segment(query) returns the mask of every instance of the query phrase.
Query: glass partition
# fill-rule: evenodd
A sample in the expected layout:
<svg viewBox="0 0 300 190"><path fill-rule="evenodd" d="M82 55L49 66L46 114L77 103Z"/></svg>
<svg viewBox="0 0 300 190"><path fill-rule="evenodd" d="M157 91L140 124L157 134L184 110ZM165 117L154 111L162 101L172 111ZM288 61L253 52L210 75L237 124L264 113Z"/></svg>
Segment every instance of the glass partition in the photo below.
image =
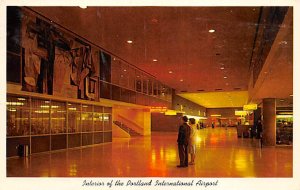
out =
<svg viewBox="0 0 300 190"><path fill-rule="evenodd" d="M32 103L31 118L31 133L32 135L45 134L49 134L50 132L50 101L48 100L46 100L32 99Z"/></svg>
<svg viewBox="0 0 300 190"><path fill-rule="evenodd" d="M129 67L128 70L128 78L129 76L128 81L128 88L131 90L135 90L135 77L136 79L135 69L131 67Z"/></svg>
<svg viewBox="0 0 300 190"><path fill-rule="evenodd" d="M30 125L30 109L29 98L21 97L7 97L7 136L20 136L29 135Z"/></svg>
<svg viewBox="0 0 300 190"><path fill-rule="evenodd" d="M66 104L63 102L61 102L51 101L51 132L52 134L65 133L67 132L66 125Z"/></svg>
<svg viewBox="0 0 300 190"><path fill-rule="evenodd" d="M143 74L142 79L143 91L141 91L145 94L148 94L148 78L145 74L144 76Z"/></svg>
<svg viewBox="0 0 300 190"><path fill-rule="evenodd" d="M129 87L129 72L130 72L128 68L129 68L127 63L122 62L121 65L120 83L118 84L122 87L127 88Z"/></svg>
<svg viewBox="0 0 300 190"><path fill-rule="evenodd" d="M93 131L93 109L92 105L82 105L81 122L82 128L82 132L89 132Z"/></svg>
<svg viewBox="0 0 300 190"><path fill-rule="evenodd" d="M111 72L112 84L120 85L120 78L122 77L121 66L121 61L119 59L115 58L114 57L111 65Z"/></svg>
<svg viewBox="0 0 300 190"><path fill-rule="evenodd" d="M104 127L104 131L111 131L112 129L112 127L111 122L112 122L111 118L111 114L105 114L107 113L103 114L103 121Z"/></svg>
<svg viewBox="0 0 300 190"><path fill-rule="evenodd" d="M94 127L94 131L103 131L103 107L101 106L94 106L93 122L95 123L93 123Z"/></svg>
<svg viewBox="0 0 300 190"><path fill-rule="evenodd" d="M81 118L81 108L80 104L73 103L69 103L67 104L68 110L68 132L71 133L77 133L81 132L81 126L80 128Z"/></svg>
<svg viewBox="0 0 300 190"><path fill-rule="evenodd" d="M136 79L135 85L137 93L138 92L142 92L142 74L138 71L136 71L136 76L135 81Z"/></svg>
<svg viewBox="0 0 300 190"><path fill-rule="evenodd" d="M153 82L152 84L153 79L148 79L148 93L151 97L153 94Z"/></svg>

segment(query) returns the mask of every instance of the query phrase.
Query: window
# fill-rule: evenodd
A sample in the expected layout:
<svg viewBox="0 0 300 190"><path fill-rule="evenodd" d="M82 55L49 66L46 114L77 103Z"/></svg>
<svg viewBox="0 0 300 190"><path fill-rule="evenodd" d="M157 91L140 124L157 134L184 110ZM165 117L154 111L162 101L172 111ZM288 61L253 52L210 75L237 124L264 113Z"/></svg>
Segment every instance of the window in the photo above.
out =
<svg viewBox="0 0 300 190"><path fill-rule="evenodd" d="M23 97L8 97L7 100L7 136L22 136L29 135L30 125L30 109L29 98Z"/></svg>
<svg viewBox="0 0 300 190"><path fill-rule="evenodd" d="M65 133L67 132L66 125L66 106L64 102L61 102L51 101L51 133L54 134Z"/></svg>
<svg viewBox="0 0 300 190"><path fill-rule="evenodd" d="M108 54L102 51L100 53L100 80L106 81L107 82L111 82L111 56Z"/></svg>
<svg viewBox="0 0 300 190"><path fill-rule="evenodd" d="M81 121L82 127L82 132L89 132L93 131L93 109L92 105L82 105Z"/></svg>
<svg viewBox="0 0 300 190"><path fill-rule="evenodd" d="M71 133L76 133L81 132L80 124L81 120L81 114L80 116L81 108L80 104L69 103L67 104L68 110L68 132Z"/></svg>
<svg viewBox="0 0 300 190"><path fill-rule="evenodd" d="M48 100L46 100L32 99L31 121L31 133L32 135L45 134L49 134L50 132L49 117L50 119L50 101Z"/></svg>

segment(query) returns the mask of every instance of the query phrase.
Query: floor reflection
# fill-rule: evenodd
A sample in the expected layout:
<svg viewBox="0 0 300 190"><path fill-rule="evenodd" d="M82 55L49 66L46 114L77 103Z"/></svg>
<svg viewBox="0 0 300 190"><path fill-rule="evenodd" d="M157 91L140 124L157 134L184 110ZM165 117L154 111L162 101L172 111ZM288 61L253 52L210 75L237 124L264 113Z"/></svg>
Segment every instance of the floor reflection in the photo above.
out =
<svg viewBox="0 0 300 190"><path fill-rule="evenodd" d="M91 147L77 149L73 149L50 153L36 154L26 158L15 158L7 159L7 176L22 177L125 177L229 177L292 177L293 169L293 152L292 147L264 147L260 149L259 144L256 139L247 139L237 138L235 127L226 129L221 128L197 130L197 143L196 164L187 168L177 168L176 166L179 162L176 139L178 133L158 133L154 132L151 137L143 137L127 139L114 139L112 143L108 143Z"/></svg>

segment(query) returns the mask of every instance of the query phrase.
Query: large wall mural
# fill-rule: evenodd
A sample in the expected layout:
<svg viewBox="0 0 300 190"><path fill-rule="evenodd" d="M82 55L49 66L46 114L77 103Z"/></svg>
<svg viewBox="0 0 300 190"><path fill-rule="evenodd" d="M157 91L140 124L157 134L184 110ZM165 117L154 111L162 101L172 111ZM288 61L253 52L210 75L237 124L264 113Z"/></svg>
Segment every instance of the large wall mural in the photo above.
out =
<svg viewBox="0 0 300 190"><path fill-rule="evenodd" d="M21 31L21 44L24 52L22 64L22 90L27 91L73 98L96 100L99 98L99 91L98 87L100 70L99 63L99 54L100 50L80 39L65 31L63 31L53 24L34 16L32 13L22 12Z"/></svg>
<svg viewBox="0 0 300 190"><path fill-rule="evenodd" d="M7 30L7 83L13 83L12 88L24 91L69 98L99 101L102 98L142 105L165 106L171 107L172 95L172 90L143 71L129 64L129 63L106 51L97 45L79 36L74 32L60 25L26 7L7 7Z"/></svg>

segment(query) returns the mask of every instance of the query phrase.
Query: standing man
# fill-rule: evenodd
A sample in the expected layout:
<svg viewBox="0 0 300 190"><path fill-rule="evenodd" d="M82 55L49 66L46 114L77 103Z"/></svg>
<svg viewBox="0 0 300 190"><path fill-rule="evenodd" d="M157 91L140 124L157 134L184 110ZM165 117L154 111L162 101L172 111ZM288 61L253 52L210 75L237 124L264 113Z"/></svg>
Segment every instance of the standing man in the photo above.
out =
<svg viewBox="0 0 300 190"><path fill-rule="evenodd" d="M183 123L184 124L180 125L178 135L177 141L178 145L178 149L180 161L180 165L177 165L177 167L188 167L188 146L190 134L190 128L187 123L188 121L187 115L182 117Z"/></svg>

